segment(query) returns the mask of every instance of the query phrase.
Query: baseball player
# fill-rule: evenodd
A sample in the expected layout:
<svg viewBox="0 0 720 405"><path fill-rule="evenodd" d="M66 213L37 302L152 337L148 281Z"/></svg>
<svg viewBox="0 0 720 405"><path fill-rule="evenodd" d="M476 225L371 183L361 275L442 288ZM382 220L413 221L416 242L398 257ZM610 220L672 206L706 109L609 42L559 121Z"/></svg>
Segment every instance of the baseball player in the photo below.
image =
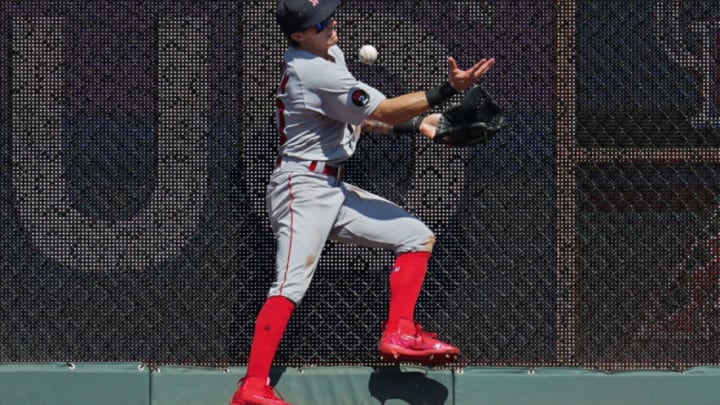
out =
<svg viewBox="0 0 720 405"><path fill-rule="evenodd" d="M337 22L332 17L341 0L278 0L276 6L277 22L290 44L284 56L285 65L277 89L275 107L279 154L266 190L266 206L272 229L277 241L276 266L277 277L256 320L247 373L230 404L286 404L269 385L269 374L274 357L291 316L308 288L327 239L364 246L389 249L395 252L396 258L390 276L390 300L388 318L378 346L381 355L390 360L438 364L454 360L461 353L458 348L436 338L436 334L426 332L414 319L414 310L425 276L435 237L425 224L394 203L343 181L343 163L354 154L362 124L384 133L389 128L409 129L432 138L439 118L438 114L416 118L474 83L494 65L494 59L483 59L467 70L459 69L454 59L449 58L449 79L436 88L388 98L374 88L355 79L346 66L344 55L338 46Z"/></svg>

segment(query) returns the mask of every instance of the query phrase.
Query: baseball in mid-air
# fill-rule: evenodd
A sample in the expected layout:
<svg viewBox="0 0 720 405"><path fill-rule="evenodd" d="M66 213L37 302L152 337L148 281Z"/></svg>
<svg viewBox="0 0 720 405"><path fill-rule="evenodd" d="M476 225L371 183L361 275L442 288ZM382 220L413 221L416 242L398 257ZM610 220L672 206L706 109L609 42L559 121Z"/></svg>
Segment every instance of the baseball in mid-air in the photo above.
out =
<svg viewBox="0 0 720 405"><path fill-rule="evenodd" d="M359 50L359 59L361 63L368 64L372 64L376 61L378 56L378 52L376 48L371 45L363 45Z"/></svg>

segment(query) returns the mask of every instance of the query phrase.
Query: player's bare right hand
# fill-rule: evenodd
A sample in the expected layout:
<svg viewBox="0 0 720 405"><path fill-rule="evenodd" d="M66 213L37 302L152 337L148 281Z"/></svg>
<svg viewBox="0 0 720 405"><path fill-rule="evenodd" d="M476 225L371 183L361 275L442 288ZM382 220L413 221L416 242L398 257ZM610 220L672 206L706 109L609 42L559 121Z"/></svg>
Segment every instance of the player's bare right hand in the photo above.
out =
<svg viewBox="0 0 720 405"><path fill-rule="evenodd" d="M495 58L483 58L470 68L466 70L461 70L458 66L456 60L452 57L448 57L449 67L449 75L448 80L453 88L458 92L462 92L471 86L491 68L495 63Z"/></svg>

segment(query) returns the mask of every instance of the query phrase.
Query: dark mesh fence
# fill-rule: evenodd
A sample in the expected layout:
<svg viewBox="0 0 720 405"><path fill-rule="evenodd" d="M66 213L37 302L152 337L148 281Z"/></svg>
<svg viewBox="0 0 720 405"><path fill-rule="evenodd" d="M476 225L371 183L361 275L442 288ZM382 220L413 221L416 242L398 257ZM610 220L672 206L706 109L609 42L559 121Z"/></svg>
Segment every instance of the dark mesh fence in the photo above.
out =
<svg viewBox="0 0 720 405"><path fill-rule="evenodd" d="M715 364L718 360L718 277L716 240L719 229L715 220L719 187L718 167L717 63L718 3L705 1L627 1L617 2L585 1L577 2L577 85L576 122L577 248L578 294L577 361L621 368L627 363L676 368L697 364Z"/></svg>
<svg viewBox="0 0 720 405"><path fill-rule="evenodd" d="M336 15L342 48L354 75L391 97L437 85L447 74L446 55L453 55L464 68L483 57L495 57L498 63L482 82L505 109L508 127L487 145L469 149L441 148L418 136L394 138L366 133L347 168L347 181L384 196L413 212L434 230L438 238L416 318L464 350L461 365L552 365L612 368L657 367L674 368L717 363L718 294L716 194L720 191L717 98L716 2L691 1L359 1L345 2ZM274 97L286 44L274 21L274 1L1 1L0 20L0 361L123 361L217 365L246 363L255 320L274 275L274 242L264 210L264 186L275 161ZM387 310L390 252L327 243L310 290L292 320L278 355L278 365L379 364L375 347ZM375 44L381 56L375 65L364 65L355 60L358 47Z"/></svg>

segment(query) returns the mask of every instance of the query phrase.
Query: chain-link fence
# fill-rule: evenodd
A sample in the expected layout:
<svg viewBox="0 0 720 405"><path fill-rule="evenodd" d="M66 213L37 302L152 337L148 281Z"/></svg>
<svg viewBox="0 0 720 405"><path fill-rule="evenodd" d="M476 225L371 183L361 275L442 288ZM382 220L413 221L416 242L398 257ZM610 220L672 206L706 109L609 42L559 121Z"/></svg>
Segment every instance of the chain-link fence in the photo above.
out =
<svg viewBox="0 0 720 405"><path fill-rule="evenodd" d="M483 57L496 57L497 64L482 82L504 108L508 126L487 145L468 149L437 147L421 137L392 138L366 133L347 167L347 180L402 205L426 222L438 238L417 313L417 319L463 349L462 365L552 365L621 368L647 367L677 368L718 362L718 284L716 196L720 188L717 45L719 3L708 1L532 1L358 0L344 2L336 15L341 44L355 77L392 96L437 85L446 76L446 55L453 55L464 68ZM151 363L222 365L246 363L255 318L274 275L274 243L264 211L264 186L275 161L274 97L286 44L274 21L274 1L1 1L0 16L0 361L141 361ZM380 364L374 348L387 310L390 252L328 243L308 294L296 312L278 354L278 365ZM367 66L356 61L357 48L369 42L381 52L378 63Z"/></svg>

